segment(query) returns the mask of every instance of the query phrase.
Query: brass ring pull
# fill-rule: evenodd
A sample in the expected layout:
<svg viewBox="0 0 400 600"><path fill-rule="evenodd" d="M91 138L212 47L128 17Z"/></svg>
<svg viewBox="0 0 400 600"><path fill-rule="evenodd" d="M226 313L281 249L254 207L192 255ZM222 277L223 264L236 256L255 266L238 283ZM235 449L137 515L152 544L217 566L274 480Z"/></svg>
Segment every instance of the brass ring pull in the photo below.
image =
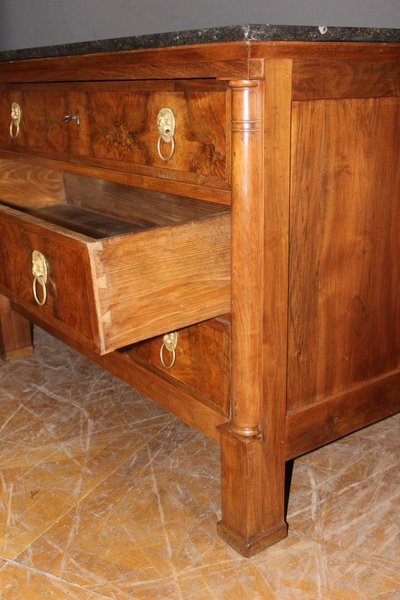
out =
<svg viewBox="0 0 400 600"><path fill-rule="evenodd" d="M47 298L47 291L46 284L42 276L35 276L33 282L33 292L34 298L36 302L39 306L43 306L46 302ZM37 291L37 283L39 283L42 287L42 298L40 299L38 294Z"/></svg>
<svg viewBox="0 0 400 600"><path fill-rule="evenodd" d="M176 358L176 349L178 341L178 332L171 332L163 336L163 342L160 349L160 359L162 364L166 369L170 369L174 366ZM171 355L170 360L167 364L164 357L164 351L167 350Z"/></svg>
<svg viewBox="0 0 400 600"><path fill-rule="evenodd" d="M10 128L10 135L12 139L16 139L18 137L19 133L19 127L20 129L19 123L15 122L16 121L11 121Z"/></svg>
<svg viewBox="0 0 400 600"><path fill-rule="evenodd" d="M176 353L175 349L171 350L171 359L169 364L166 363L164 357L164 349L168 347L163 343L160 350L160 359L162 364L166 369L170 369L174 366L176 358Z"/></svg>
<svg viewBox="0 0 400 600"><path fill-rule="evenodd" d="M35 301L39 306L43 306L46 302L47 298L47 287L46 287L48 275L48 264L45 256L40 252L35 249L32 253L32 265L33 285L32 283L33 294ZM37 288L37 283L42 287L41 298L39 296Z"/></svg>
<svg viewBox="0 0 400 600"><path fill-rule="evenodd" d="M164 135L164 136L168 136L168 141L165 142L167 143L171 143L170 153L166 156L163 155L161 149L161 141L163 140L163 136L160 135L158 139L158 143L157 147L159 156L163 161L167 161L171 159L174 153L175 148L175 144L174 139L172 135L169 131L166 131Z"/></svg>
<svg viewBox="0 0 400 600"><path fill-rule="evenodd" d="M10 131L10 135L12 139L16 139L18 137L20 129L20 124L22 112L20 107L18 103L13 102L11 106L11 116Z"/></svg>

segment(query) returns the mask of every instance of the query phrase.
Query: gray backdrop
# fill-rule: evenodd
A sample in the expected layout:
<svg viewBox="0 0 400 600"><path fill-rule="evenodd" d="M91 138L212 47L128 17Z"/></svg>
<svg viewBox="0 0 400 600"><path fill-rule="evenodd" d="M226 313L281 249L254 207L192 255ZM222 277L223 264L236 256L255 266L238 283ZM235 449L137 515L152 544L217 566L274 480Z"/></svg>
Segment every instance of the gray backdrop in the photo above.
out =
<svg viewBox="0 0 400 600"><path fill-rule="evenodd" d="M10 49L141 34L180 30L211 26L256 23L315 25L337 25L379 27L400 27L400 0L206 0L0 0L0 49Z"/></svg>

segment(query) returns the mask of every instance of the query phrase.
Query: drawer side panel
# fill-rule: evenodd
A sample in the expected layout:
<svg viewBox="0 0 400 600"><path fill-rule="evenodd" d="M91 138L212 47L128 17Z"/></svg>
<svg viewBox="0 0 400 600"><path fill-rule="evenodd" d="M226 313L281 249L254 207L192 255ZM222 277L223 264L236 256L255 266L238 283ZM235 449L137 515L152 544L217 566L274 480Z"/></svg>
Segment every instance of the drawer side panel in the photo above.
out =
<svg viewBox="0 0 400 600"><path fill-rule="evenodd" d="M99 322L101 330L101 352L108 352L117 348L226 313L230 308L230 214L224 214L205 219L201 219L181 225L156 229L133 235L109 239L92 246L91 259Z"/></svg>

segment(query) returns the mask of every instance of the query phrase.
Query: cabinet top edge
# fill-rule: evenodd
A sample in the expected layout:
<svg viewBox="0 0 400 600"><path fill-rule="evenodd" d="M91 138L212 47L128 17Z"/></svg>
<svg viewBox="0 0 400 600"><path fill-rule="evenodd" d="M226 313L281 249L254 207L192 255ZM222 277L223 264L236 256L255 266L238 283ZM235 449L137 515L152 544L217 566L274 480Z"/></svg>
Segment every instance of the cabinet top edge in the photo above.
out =
<svg viewBox="0 0 400 600"><path fill-rule="evenodd" d="M231 42L257 42L261 41L284 42L351 42L374 43L400 43L400 28L389 29L385 28L345 27L281 25L259 24L226 26L174 32L160 33L72 43L21 49L0 51L0 61L13 61L90 54L153 49L181 46Z"/></svg>

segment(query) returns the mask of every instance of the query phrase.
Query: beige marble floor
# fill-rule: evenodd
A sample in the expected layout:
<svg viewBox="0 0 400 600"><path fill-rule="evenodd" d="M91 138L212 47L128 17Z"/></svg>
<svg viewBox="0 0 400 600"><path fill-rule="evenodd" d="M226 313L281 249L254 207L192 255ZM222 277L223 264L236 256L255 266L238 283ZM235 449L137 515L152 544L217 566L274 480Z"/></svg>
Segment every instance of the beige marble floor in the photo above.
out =
<svg viewBox="0 0 400 600"><path fill-rule="evenodd" d="M243 559L216 537L215 527L219 516L219 458L217 445L157 407L148 399L96 367L38 329L35 355L0 364L0 459L1 463L0 596L2 600L120 599L161 600L260 600L301 600L400 599L400 414L309 454L295 461L288 515L290 537L250 560Z"/></svg>

